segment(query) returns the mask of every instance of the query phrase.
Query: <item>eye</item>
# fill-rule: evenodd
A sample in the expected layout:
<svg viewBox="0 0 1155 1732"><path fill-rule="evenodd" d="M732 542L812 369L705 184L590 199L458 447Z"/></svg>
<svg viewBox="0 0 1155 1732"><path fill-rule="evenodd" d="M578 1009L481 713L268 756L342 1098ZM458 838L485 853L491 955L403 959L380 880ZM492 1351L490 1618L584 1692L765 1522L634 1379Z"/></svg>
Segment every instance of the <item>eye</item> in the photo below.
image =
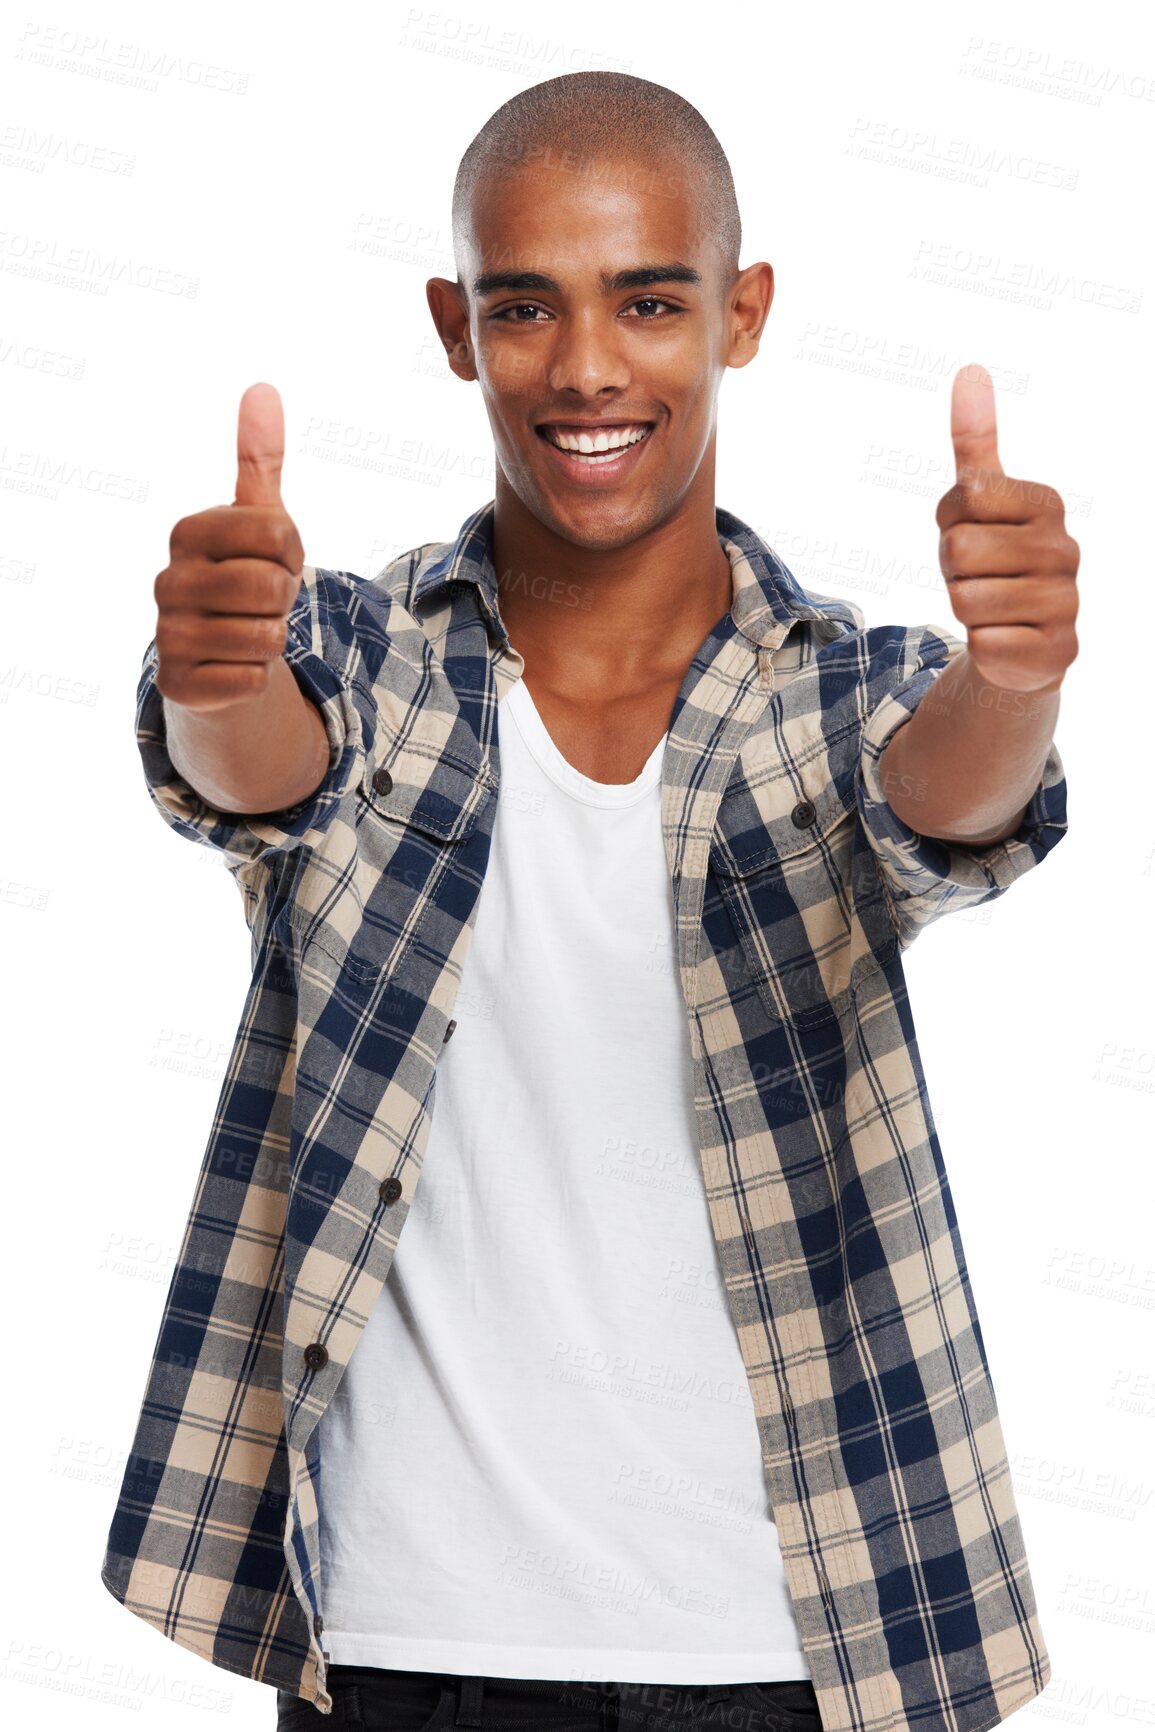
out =
<svg viewBox="0 0 1155 1732"><path fill-rule="evenodd" d="M636 309L643 306L662 307L673 313L677 313L683 310L672 303L656 298L658 297L644 297L639 301L632 303L632 307ZM646 322L655 322L652 316L646 316Z"/></svg>
<svg viewBox="0 0 1155 1732"><path fill-rule="evenodd" d="M510 319L507 315L511 313L519 313L525 311L536 313L544 310L531 303L520 303L515 305L498 310L493 316L497 321L517 323L539 322L532 319Z"/></svg>

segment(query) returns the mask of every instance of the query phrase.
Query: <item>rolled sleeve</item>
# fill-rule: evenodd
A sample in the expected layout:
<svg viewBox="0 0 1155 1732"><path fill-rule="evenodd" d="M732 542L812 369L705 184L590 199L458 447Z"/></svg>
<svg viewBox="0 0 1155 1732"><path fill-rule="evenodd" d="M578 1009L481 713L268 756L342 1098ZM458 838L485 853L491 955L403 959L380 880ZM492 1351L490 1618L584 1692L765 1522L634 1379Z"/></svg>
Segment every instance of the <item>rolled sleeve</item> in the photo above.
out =
<svg viewBox="0 0 1155 1732"><path fill-rule="evenodd" d="M341 598L339 579L346 576L305 567L300 591L288 619L288 637L284 656L301 691L320 710L329 743L329 763L323 781L307 799L276 812L246 815L215 809L178 773L169 755L163 697L155 685L158 662L155 638L145 653L137 692L135 730L148 792L161 817L176 833L226 855L230 865L296 846L316 846L360 777L365 760L361 718L353 697L352 679L355 642Z"/></svg>
<svg viewBox="0 0 1155 1732"><path fill-rule="evenodd" d="M936 626L911 627L900 646L900 653L885 659L889 675L867 716L862 735L856 789L859 816L878 865L902 945L908 945L920 930L941 914L972 908L1000 896L1013 882L1042 861L1067 831L1066 782L1062 761L1053 743L1020 825L1012 835L996 843L972 846L921 835L895 814L882 788L881 759L894 732L906 723L948 665L966 646L961 638Z"/></svg>

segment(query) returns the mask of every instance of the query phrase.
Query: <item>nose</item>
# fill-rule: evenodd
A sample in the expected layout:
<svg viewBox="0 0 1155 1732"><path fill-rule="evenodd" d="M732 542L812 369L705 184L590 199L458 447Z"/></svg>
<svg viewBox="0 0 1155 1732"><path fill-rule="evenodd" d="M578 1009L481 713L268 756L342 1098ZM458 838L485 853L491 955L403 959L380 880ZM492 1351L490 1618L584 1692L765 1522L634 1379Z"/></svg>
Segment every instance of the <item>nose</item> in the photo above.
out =
<svg viewBox="0 0 1155 1732"><path fill-rule="evenodd" d="M558 321L557 333L546 366L546 378L550 391L559 395L569 390L589 399L608 389L620 393L628 387L630 375L621 344L603 316L589 313Z"/></svg>

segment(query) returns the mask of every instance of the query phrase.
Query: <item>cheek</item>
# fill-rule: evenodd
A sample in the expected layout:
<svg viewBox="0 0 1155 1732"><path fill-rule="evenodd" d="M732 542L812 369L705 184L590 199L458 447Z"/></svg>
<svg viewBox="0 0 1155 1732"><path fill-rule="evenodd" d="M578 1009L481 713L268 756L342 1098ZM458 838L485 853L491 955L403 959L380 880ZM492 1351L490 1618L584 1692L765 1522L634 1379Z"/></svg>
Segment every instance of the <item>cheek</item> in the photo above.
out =
<svg viewBox="0 0 1155 1732"><path fill-rule="evenodd" d="M655 385L666 394L683 422L693 422L708 417L712 400L716 393L718 376L708 363L708 357L696 346L693 353L680 355L676 362L671 358L671 368L662 381L655 380Z"/></svg>
<svg viewBox="0 0 1155 1732"><path fill-rule="evenodd" d="M540 399L543 390L544 367L541 355L532 351L529 345L511 344L491 341L476 348L474 354L477 373L486 395L491 415L495 420L511 422L524 415L526 402Z"/></svg>
<svg viewBox="0 0 1155 1732"><path fill-rule="evenodd" d="M688 460L698 461L714 432L714 394L708 379L698 378L687 383L684 393L676 400L675 419L670 431L670 441L673 449L685 454Z"/></svg>

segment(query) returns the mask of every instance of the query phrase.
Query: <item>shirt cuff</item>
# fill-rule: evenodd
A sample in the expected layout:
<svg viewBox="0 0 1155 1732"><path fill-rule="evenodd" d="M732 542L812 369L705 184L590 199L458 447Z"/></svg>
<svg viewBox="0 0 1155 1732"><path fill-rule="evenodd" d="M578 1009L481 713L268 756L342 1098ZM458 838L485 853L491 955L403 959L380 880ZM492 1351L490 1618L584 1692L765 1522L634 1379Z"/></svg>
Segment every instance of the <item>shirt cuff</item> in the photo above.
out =
<svg viewBox="0 0 1155 1732"><path fill-rule="evenodd" d="M358 783L364 762L361 721L347 680L306 644L292 634L283 654L302 693L314 703L322 715L329 744L329 763L324 779L309 798L277 812L249 815L220 811L212 806L178 773L168 753L163 697L154 683L158 661L155 638L146 652L137 691L136 736L149 793L163 820L180 835L239 860L250 860L298 845L313 846L321 840L351 788Z"/></svg>
<svg viewBox="0 0 1155 1732"><path fill-rule="evenodd" d="M966 645L946 633L928 633L944 652L925 662L875 705L863 729L856 786L858 813L879 867L902 944L908 944L919 930L941 914L971 908L998 897L1017 879L1041 862L1067 831L1066 780L1060 755L1052 742L1043 770L1016 832L996 843L969 845L920 834L896 815L882 788L881 756L896 730L906 723L949 663Z"/></svg>

